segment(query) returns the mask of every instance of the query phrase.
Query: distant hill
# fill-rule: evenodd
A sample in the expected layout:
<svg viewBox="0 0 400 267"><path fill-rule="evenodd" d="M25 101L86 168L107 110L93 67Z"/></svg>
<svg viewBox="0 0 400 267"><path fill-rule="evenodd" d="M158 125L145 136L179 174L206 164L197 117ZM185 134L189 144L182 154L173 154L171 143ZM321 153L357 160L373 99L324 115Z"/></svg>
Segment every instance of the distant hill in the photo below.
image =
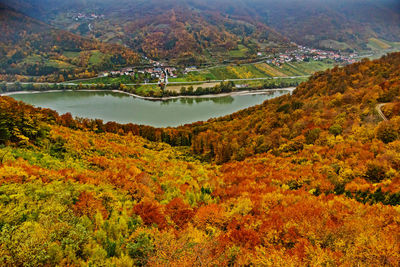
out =
<svg viewBox="0 0 400 267"><path fill-rule="evenodd" d="M140 1L122 0L117 2L109 0L68 1L30 0L17 0L11 5L55 26L79 34L107 42L125 44L154 58L178 59L184 63L200 62L215 57L221 60L229 58L227 51L233 51L237 58L248 58L254 56L259 50L274 51L287 48L292 41L305 45L321 48L337 50L367 50L370 37L392 41L399 41L400 31L400 7L398 1L392 0L375 1L371 0L304 0L285 0L281 1L263 0L234 1L220 0L215 1L205 0L162 0ZM78 12L84 15L105 15L100 19L73 19Z"/></svg>
<svg viewBox="0 0 400 267"><path fill-rule="evenodd" d="M163 11L146 14L136 20L131 20L125 23L124 27L125 35L124 40L128 45L146 53L151 57L162 58L175 57L173 56L184 57L189 55L193 57L199 53L203 55L208 52L214 55L222 54L227 51L240 50L239 47L245 47L241 57L243 58L255 56L258 50L259 44L264 44L272 49L277 48L287 47L289 41L281 35L265 25L250 22L235 18L231 18L217 12L205 12L185 7L187 8L174 8Z"/></svg>
<svg viewBox="0 0 400 267"><path fill-rule="evenodd" d="M296 42L317 47L338 49L365 49L369 38L375 37L384 39L390 41L400 41L400 7L398 1L386 0L381 1L367 0L344 0L330 1L308 0L303 1L293 0L284 0L282 1L256 1L256 9L261 18L267 17L269 25ZM265 13L261 10L269 10Z"/></svg>
<svg viewBox="0 0 400 267"><path fill-rule="evenodd" d="M138 61L138 56L133 51L122 46L102 43L96 40L85 38L63 30L59 30L4 5L0 4L0 28L2 33L0 36L0 75L3 74L1 78L7 80L7 75L30 76L28 77L39 76L41 80L56 81L61 81L67 78L82 77L93 75L96 71L117 66L129 64L133 64Z"/></svg>
<svg viewBox="0 0 400 267"><path fill-rule="evenodd" d="M238 59L255 57L259 49L272 52L284 49L291 45L289 40L271 28L264 24L245 17L233 17L210 8L205 8L195 3L183 1L165 1L154 0L150 1L122 1L118 2L104 1L73 1L66 3L62 2L32 1L17 1L14 5L24 11L59 28L106 42L124 44L153 58L172 59L178 59L176 63L183 63L188 65L208 61L212 58L217 58L222 61L230 57L228 51L236 51L234 58ZM92 14L104 15L101 19L91 19ZM78 14L83 14L82 18L77 18ZM42 9L45 5L49 9Z"/></svg>

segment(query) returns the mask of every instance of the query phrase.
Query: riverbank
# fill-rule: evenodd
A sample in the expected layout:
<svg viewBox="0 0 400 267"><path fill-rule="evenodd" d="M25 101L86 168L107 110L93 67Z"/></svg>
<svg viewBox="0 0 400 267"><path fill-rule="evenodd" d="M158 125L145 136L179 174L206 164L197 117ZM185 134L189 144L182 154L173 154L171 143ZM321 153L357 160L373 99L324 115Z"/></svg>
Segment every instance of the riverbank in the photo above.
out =
<svg viewBox="0 0 400 267"><path fill-rule="evenodd" d="M262 104L264 101L285 95L289 95L290 91L286 90L279 90L260 92L237 92L233 94L212 95L210 98L204 97L193 97L187 98L183 97L175 100L162 99L163 101L152 99L143 100L143 96L139 98L123 92L114 91L93 91L89 90L81 91L67 90L69 91L53 91L53 93L44 93L38 92L34 93L24 92L18 94L10 95L15 99L34 106L54 110L61 114L69 113L74 117L93 119L101 119L104 123L111 122L115 122L123 124L131 123L139 125L145 125L155 127L175 127L199 121L206 121L210 119L228 115L247 108L257 105Z"/></svg>
<svg viewBox="0 0 400 267"><path fill-rule="evenodd" d="M1 93L0 96L8 96L20 94L33 94L40 93L59 92L72 91L95 92L112 92L124 94L140 99L152 101L164 101L176 99L187 98L193 98L191 99L200 98L214 98L230 96L248 95L263 94L270 92L277 91L289 91L291 94L295 89L295 87L289 87L285 88L263 89L254 90L250 90L236 91L224 93L217 94L197 95L181 95L177 96L155 97L148 97L130 93L124 91L118 90L99 90L95 89L91 90L90 89L74 90L56 90L34 91L20 91Z"/></svg>

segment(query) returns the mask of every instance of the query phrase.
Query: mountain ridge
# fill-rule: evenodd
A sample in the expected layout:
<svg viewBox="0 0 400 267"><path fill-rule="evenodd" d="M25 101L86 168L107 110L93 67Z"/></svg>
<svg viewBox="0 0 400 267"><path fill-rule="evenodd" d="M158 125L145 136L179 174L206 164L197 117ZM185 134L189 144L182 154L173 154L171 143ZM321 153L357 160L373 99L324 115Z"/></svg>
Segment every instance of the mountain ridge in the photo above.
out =
<svg viewBox="0 0 400 267"><path fill-rule="evenodd" d="M132 48L154 58L175 59L191 57L194 62L202 62L210 59L208 53L220 55L223 49L236 50L241 41L250 51L247 57L270 47L283 50L290 48L290 40L302 45L334 50L368 50L367 44L370 38L379 38L389 41L397 41L400 34L400 19L398 2L389 0L379 2L373 1L316 1L312 0L302 1L263 1L253 0L249 2L213 1L139 1L133 2L128 0L116 3L108 1L78 1L63 3L44 1L35 3L26 0L17 2L16 6L32 5L37 17L59 27L100 40L128 45ZM93 31L80 31L90 22L70 20L70 12L93 12L105 15L103 19L90 21ZM179 24L165 21L174 16L178 18ZM44 5L48 5L48 11L40 9ZM225 39L231 44L226 47L226 42L220 39ZM180 40L181 35L186 37Z"/></svg>

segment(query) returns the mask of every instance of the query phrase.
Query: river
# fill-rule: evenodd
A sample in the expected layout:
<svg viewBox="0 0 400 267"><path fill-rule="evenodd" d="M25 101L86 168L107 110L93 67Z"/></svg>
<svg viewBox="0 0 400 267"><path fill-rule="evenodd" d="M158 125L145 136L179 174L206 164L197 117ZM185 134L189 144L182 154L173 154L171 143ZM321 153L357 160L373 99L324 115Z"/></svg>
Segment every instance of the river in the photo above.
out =
<svg viewBox="0 0 400 267"><path fill-rule="evenodd" d="M177 126L198 121L203 121L212 118L227 115L248 107L263 103L265 100L274 98L288 93L290 91L282 90L252 94L233 95L218 97L179 98L161 101L151 101L134 97L129 95L117 92L93 91L66 91L14 94L9 94L9 96L33 105L39 107L49 108L55 110L61 114L69 112L74 116L96 119L94 118L102 119L104 122L113 121L120 123L132 123L152 126L157 127Z"/></svg>

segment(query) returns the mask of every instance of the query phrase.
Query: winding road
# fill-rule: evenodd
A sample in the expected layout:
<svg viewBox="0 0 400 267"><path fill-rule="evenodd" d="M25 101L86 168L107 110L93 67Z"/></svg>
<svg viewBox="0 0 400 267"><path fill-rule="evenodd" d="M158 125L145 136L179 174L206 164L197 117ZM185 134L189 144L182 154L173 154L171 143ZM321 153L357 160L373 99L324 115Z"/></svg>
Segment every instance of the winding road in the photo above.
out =
<svg viewBox="0 0 400 267"><path fill-rule="evenodd" d="M387 104L388 103L381 103L376 105L376 110L381 118L385 121L387 121L388 120L384 114L381 109L381 107Z"/></svg>

